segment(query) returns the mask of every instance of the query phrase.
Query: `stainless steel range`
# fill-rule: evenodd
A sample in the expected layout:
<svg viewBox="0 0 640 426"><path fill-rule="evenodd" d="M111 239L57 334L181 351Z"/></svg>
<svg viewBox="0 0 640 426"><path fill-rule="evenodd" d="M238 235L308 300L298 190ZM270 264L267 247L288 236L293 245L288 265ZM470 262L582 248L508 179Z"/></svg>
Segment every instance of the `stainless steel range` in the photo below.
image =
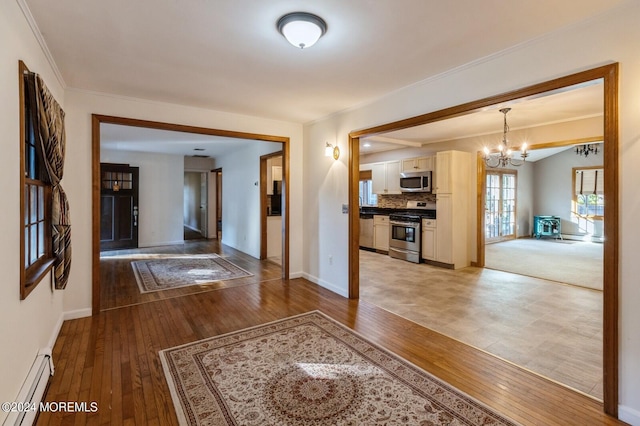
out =
<svg viewBox="0 0 640 426"><path fill-rule="evenodd" d="M434 202L420 201L407 201L407 212L390 214L389 219L389 256L417 263L421 262L421 222L423 218L435 219L436 207Z"/></svg>
<svg viewBox="0 0 640 426"><path fill-rule="evenodd" d="M399 213L389 215L390 238L389 243L389 256L409 261L416 263L420 263L421 236L421 217L418 215Z"/></svg>

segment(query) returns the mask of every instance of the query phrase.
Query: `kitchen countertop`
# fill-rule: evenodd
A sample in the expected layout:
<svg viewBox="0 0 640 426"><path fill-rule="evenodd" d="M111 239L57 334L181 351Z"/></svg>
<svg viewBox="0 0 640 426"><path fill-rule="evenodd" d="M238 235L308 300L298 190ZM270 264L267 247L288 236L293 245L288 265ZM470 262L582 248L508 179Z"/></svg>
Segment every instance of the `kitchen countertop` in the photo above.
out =
<svg viewBox="0 0 640 426"><path fill-rule="evenodd" d="M385 208L373 206L361 206L359 210L360 212L360 217L374 215L385 215L401 213L413 214L418 215L424 218L432 219L436 218L436 209L418 209L396 208Z"/></svg>

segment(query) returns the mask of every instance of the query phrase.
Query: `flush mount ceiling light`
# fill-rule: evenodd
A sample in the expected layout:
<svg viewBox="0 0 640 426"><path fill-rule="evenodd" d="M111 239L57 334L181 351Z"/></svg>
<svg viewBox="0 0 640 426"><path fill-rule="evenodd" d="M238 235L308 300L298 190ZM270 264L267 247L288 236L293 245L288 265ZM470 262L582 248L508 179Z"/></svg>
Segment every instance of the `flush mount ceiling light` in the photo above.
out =
<svg viewBox="0 0 640 426"><path fill-rule="evenodd" d="M325 34L327 27L326 22L321 18L312 14L304 12L294 12L285 15L280 18L277 23L278 31L294 46L303 49L310 47L316 43L321 36Z"/></svg>

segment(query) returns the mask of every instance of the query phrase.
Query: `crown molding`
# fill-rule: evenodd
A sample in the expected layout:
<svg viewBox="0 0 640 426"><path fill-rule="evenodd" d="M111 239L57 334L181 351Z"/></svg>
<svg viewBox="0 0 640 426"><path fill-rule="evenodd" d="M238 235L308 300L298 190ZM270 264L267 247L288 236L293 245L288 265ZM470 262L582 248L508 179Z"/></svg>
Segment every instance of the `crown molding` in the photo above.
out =
<svg viewBox="0 0 640 426"><path fill-rule="evenodd" d="M67 89L67 86L58 67L36 22L25 0L16 0L16 2L20 8L24 16L46 59L54 73L58 82L62 87L63 89Z"/></svg>

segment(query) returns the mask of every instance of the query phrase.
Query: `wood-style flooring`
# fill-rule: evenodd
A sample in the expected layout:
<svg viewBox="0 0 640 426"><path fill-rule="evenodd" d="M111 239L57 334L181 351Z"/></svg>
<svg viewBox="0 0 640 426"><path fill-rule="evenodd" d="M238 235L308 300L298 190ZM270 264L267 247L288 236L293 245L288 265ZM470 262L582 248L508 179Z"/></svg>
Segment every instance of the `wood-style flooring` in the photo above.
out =
<svg viewBox="0 0 640 426"><path fill-rule="evenodd" d="M176 425L177 420L158 354L159 350L310 311L319 310L509 417L525 425L612 425L621 423L603 414L601 403L490 355L363 301L349 300L303 279L284 280L271 279L227 288L211 289L159 298L107 309L92 317L66 321L63 325L53 351L56 369L46 396L47 401L97 402L98 410L93 413L41 413L37 425L87 424L96 425ZM135 286L123 269L117 267L111 272L105 271L107 277L115 282L125 281ZM252 272L264 270L264 275L269 276L273 263L252 260Z"/></svg>
<svg viewBox="0 0 640 426"><path fill-rule="evenodd" d="M454 270L423 264L416 264L393 258L383 254L360 251L360 298L420 324L495 355L599 399L603 400L603 296L601 291L500 271L472 267Z"/></svg>

